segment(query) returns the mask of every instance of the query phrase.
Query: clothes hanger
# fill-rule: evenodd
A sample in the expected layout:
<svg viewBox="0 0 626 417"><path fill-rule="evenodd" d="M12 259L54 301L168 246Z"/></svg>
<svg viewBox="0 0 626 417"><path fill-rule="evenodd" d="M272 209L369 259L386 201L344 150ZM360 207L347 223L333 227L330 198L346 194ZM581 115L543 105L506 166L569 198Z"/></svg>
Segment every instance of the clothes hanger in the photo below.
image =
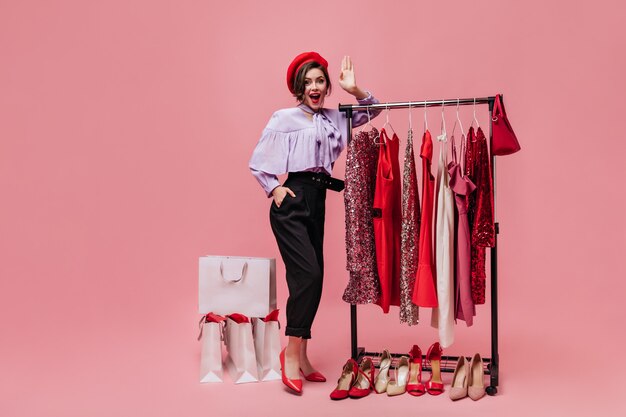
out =
<svg viewBox="0 0 626 417"><path fill-rule="evenodd" d="M374 143L378 144L379 133L371 123L371 116L370 111L368 106L366 110L368 118L368 122L359 130L359 134L367 130L365 129L369 127L370 128L366 131L369 133L370 132L375 132Z"/></svg>
<svg viewBox="0 0 626 417"><path fill-rule="evenodd" d="M364 131L366 127L370 127L368 132L375 132L375 137L374 135L373 141L375 145L379 145L383 143L379 141L380 136L380 132L371 124L371 115L369 110L368 106L366 109L368 117L368 122L364 125L363 126L359 132L359 133Z"/></svg>
<svg viewBox="0 0 626 417"><path fill-rule="evenodd" d="M369 127L371 131L374 127L371 123L371 116L370 114L369 107L367 107L366 110L368 118L368 122L364 125L363 125L359 131L359 133L362 132L368 127Z"/></svg>
<svg viewBox="0 0 626 417"><path fill-rule="evenodd" d="M428 125L427 114L426 110L427 108L426 101L424 101L424 132L428 131L429 130Z"/></svg>
<svg viewBox="0 0 626 417"><path fill-rule="evenodd" d="M409 142L412 146L413 137L412 118L412 104L410 100L409 103L409 124L407 138L407 147L409 144Z"/></svg>
<svg viewBox="0 0 626 417"><path fill-rule="evenodd" d="M451 137L454 138L456 130L457 125L461 126L460 127L460 131L463 133L464 131L461 120L459 116L460 100L461 99L457 98L456 115L456 119L454 124L452 132Z"/></svg>
<svg viewBox="0 0 626 417"><path fill-rule="evenodd" d="M447 139L446 125L444 109L445 109L445 102L446 101L442 100L441 121L441 125L440 129L441 133L438 137L438 140L445 142Z"/></svg>
<svg viewBox="0 0 626 417"><path fill-rule="evenodd" d="M457 159L456 144L456 139L453 135L456 133L456 129L457 125L460 126L461 134L461 144L459 150L460 158L464 160L463 151L463 142L465 139L465 131L463 128L463 123L459 115L459 109L461 100L458 97L456 100L456 119L452 128L452 135L450 138L450 149L455 162L459 163Z"/></svg>
<svg viewBox="0 0 626 417"><path fill-rule="evenodd" d="M390 127L392 132L394 133L392 134L397 136L397 135L393 127L389 121L389 108L387 104L386 109L386 120L381 130L385 129L388 125Z"/></svg>
<svg viewBox="0 0 626 417"><path fill-rule="evenodd" d="M441 113L441 125L440 130L442 134L446 134L446 130L445 111L444 113L445 108L445 104L444 100L442 100Z"/></svg>
<svg viewBox="0 0 626 417"><path fill-rule="evenodd" d="M473 107L473 118L472 122L470 126L471 128L474 124L475 121L476 123L476 127L477 129L480 128L480 125L478 120L476 116L476 98L474 98Z"/></svg>
<svg viewBox="0 0 626 417"><path fill-rule="evenodd" d="M368 117L368 122L364 125L363 125L359 131L359 134L363 132L369 127L368 133L375 132L374 143L378 144L379 133L371 123L371 116L370 111L368 106L366 110Z"/></svg>
<svg viewBox="0 0 626 417"><path fill-rule="evenodd" d="M458 97L457 99L456 114L456 118L454 123L453 128L450 139L450 144L451 152L454 162L457 162L456 146L455 139L455 134L457 125L461 125L461 132L463 132L463 128L459 117L459 103L460 101Z"/></svg>
<svg viewBox="0 0 626 417"><path fill-rule="evenodd" d="M459 164L461 173L461 177L465 177L465 159L466 139L467 137L463 128L462 122L459 116L459 99L457 99L457 119L460 126L461 135L458 160L454 160ZM456 148L455 151L456 154Z"/></svg>

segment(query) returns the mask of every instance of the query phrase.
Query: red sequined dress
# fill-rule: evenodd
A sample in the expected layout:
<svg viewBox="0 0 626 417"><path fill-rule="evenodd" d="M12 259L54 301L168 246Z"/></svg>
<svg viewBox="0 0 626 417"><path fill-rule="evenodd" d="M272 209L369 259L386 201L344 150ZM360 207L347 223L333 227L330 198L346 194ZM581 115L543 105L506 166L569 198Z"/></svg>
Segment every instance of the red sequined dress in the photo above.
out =
<svg viewBox="0 0 626 417"><path fill-rule="evenodd" d="M345 208L347 267L350 277L342 298L346 302L353 304L375 303L380 297L380 286L376 262L373 220L373 209L375 181L379 149L377 144L379 133L374 127L371 131L359 131L348 144L347 149L344 198Z"/></svg>
<svg viewBox="0 0 626 417"><path fill-rule="evenodd" d="M471 230L471 279L472 299L475 304L484 304L486 283L485 247L493 247L495 242L495 229L494 224L492 180L490 162L486 138L480 126L474 134L474 130L471 126L467 136L467 147L465 157L465 173L476 186L476 190L468 196L468 219Z"/></svg>

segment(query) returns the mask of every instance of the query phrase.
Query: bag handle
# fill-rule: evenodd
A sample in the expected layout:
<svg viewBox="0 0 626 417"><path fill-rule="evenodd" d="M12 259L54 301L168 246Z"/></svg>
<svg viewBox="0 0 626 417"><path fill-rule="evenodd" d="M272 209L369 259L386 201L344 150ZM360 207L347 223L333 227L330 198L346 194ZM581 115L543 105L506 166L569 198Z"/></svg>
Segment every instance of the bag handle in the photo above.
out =
<svg viewBox="0 0 626 417"><path fill-rule="evenodd" d="M237 283L241 281L246 273L248 268L248 263L244 262L241 273L238 278L234 279L227 279L224 275L224 268L223 261L221 261L220 264L220 274L223 280L230 283Z"/></svg>
<svg viewBox="0 0 626 417"><path fill-rule="evenodd" d="M199 326L200 332L197 339L198 341L201 340L203 333L203 327L204 323L217 323L220 328L220 340L223 341L224 339L224 329L226 321L224 317L217 315L212 314L214 313L210 313L202 316L199 322ZM206 320L210 315L212 321Z"/></svg>
<svg viewBox="0 0 626 417"><path fill-rule="evenodd" d="M493 122L497 122L499 118L503 116L504 114L501 102L501 95L497 94L495 99L494 104L492 119Z"/></svg>

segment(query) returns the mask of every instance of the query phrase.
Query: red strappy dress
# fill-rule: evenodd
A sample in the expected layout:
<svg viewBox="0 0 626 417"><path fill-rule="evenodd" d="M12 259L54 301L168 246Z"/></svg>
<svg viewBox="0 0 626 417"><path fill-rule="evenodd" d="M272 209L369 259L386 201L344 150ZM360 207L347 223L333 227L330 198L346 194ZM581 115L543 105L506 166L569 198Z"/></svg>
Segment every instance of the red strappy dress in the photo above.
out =
<svg viewBox="0 0 626 417"><path fill-rule="evenodd" d="M420 155L422 159L422 205L420 227L419 244L418 267L412 301L417 305L423 307L438 307L436 288L432 242L432 238L433 232L432 227L435 179L431 173L431 167L433 152L433 145L430 132L426 129L423 138Z"/></svg>
<svg viewBox="0 0 626 417"><path fill-rule="evenodd" d="M400 306L400 250L401 228L401 180L399 162L399 138L394 134L391 140L383 128L380 133L380 143L374 202L374 230L378 271L380 282L381 295L376 304L380 305L384 313L388 313L390 305Z"/></svg>

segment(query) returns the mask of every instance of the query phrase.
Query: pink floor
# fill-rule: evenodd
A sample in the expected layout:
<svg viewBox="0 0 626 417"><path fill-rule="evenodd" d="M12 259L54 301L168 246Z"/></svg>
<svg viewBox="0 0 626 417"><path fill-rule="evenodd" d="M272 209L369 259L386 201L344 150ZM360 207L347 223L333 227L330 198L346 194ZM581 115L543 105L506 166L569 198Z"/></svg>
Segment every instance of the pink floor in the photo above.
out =
<svg viewBox="0 0 626 417"><path fill-rule="evenodd" d="M363 399L334 402L327 398L349 353L348 308L324 308L317 327L327 330L326 338L312 349L311 357L329 381L325 383L305 383L303 396L298 397L287 392L280 381L234 385L226 373L224 383L198 384L199 343L195 341L194 312L173 311L170 320L149 321L147 317L135 317L134 325L114 330L75 321L82 340L80 347L62 344L53 324L43 320L34 333L38 336L18 350L11 349L3 356L2 401L0 408L3 416L110 416L114 415L187 416L231 416L254 415L290 416L295 413L305 416L330 415L383 415L426 412L430 415L497 415L526 416L530 414L562 416L621 415L625 409L619 393L623 387L622 377L611 371L611 366L623 369L623 363L607 359L619 357L619 347L593 341L581 336L572 342L569 333L540 331L530 326L513 327L504 315L501 333L501 373L498 394L475 402L468 398L453 403L445 394L438 397L427 395L417 398L407 395L392 397L373 394ZM372 349L385 345L399 353L412 342L427 346L433 340L423 336L427 329L421 329L421 336L410 336L411 332L367 327L364 323L360 328L363 344ZM480 343L469 346L461 340L445 353L471 355ZM449 384L452 374L444 374L444 383ZM489 355L488 347L480 350L485 357ZM364 312L362 324L369 315Z"/></svg>

